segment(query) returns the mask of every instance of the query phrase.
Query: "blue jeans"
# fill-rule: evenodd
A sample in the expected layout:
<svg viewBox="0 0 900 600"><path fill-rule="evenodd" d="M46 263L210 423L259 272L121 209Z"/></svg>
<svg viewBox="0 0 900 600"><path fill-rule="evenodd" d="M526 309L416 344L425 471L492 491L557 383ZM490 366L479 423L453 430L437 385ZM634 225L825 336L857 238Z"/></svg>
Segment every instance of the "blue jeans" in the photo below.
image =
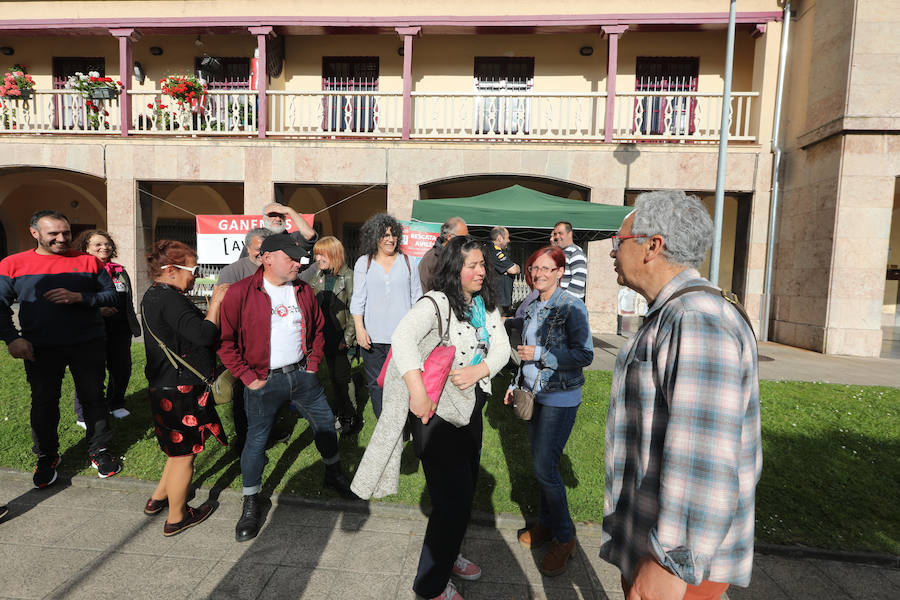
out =
<svg viewBox="0 0 900 600"><path fill-rule="evenodd" d="M265 461L266 444L278 410L286 402L290 402L309 423L314 435L315 444L326 465L337 463L339 459L336 432L334 426L334 416L328 404L326 395L316 374L300 370L287 373L273 373L269 375L264 386L256 390L244 387L244 409L247 417L248 427L245 444L241 456L241 470L244 496L259 493Z"/></svg>
<svg viewBox="0 0 900 600"><path fill-rule="evenodd" d="M536 402L532 418L529 422L529 436L531 443L534 475L539 484L541 501L540 522L549 529L558 542L566 544L575 536L575 527L569 512L565 487L559 471L559 461L575 422L578 406L570 407L547 406Z"/></svg>

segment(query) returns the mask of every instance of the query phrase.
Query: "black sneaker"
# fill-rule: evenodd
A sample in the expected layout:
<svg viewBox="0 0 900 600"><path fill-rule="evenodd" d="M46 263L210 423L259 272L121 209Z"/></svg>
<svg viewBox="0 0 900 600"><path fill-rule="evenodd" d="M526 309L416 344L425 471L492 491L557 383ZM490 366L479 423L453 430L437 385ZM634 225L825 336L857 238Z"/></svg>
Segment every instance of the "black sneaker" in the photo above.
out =
<svg viewBox="0 0 900 600"><path fill-rule="evenodd" d="M107 478L120 472L123 469L121 463L111 456L105 448L91 454L91 463L93 468L97 469L99 478Z"/></svg>
<svg viewBox="0 0 900 600"><path fill-rule="evenodd" d="M60 462L60 456L56 453L51 455L39 455L37 465L33 477L34 488L41 488L46 487L54 483L58 478L57 468Z"/></svg>
<svg viewBox="0 0 900 600"><path fill-rule="evenodd" d="M7 515L9 511L8 506L0 506L0 519L1 519Z"/></svg>
<svg viewBox="0 0 900 600"><path fill-rule="evenodd" d="M324 480L324 484L334 490L342 497L349 500L357 500L361 499L351 490L351 483L343 472L339 463L326 466L326 471Z"/></svg>

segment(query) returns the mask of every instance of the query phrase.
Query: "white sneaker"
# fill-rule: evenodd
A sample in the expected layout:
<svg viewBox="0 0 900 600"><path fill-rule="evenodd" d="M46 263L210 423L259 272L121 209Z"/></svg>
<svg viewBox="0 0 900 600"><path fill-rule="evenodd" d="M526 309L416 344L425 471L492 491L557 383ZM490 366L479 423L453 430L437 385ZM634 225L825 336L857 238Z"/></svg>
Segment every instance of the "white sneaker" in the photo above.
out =
<svg viewBox="0 0 900 600"><path fill-rule="evenodd" d="M443 592L438 596L431 600L465 600L458 591L452 581L448 581L448 582Z"/></svg>
<svg viewBox="0 0 900 600"><path fill-rule="evenodd" d="M123 408L119 408L110 412L115 418L120 419L127 417L131 414L127 409Z"/></svg>
<svg viewBox="0 0 900 600"><path fill-rule="evenodd" d="M462 579L472 581L479 579L482 574L482 569L459 554L452 568L452 573Z"/></svg>
<svg viewBox="0 0 900 600"><path fill-rule="evenodd" d="M77 426L85 430L86 430L86 423L83 421L77 420L76 423Z"/></svg>

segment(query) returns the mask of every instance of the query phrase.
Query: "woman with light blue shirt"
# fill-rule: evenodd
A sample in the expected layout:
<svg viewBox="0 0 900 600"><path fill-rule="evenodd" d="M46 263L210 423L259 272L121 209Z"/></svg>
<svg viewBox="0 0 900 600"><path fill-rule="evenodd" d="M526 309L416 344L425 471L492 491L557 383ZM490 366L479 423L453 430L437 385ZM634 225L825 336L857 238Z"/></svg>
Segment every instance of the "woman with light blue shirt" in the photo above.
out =
<svg viewBox="0 0 900 600"><path fill-rule="evenodd" d="M519 543L526 548L535 548L552 539L552 546L542 560L539 569L546 577L565 573L568 560L574 554L576 543L574 523L569 513L565 486L559 471L559 461L575 422L585 380L582 369L591 364L593 357L593 342L584 302L558 287L565 265L565 253L557 247L549 246L534 252L525 264L526 281L539 295L527 308L522 335L524 344L516 348L521 364L512 384L535 392L533 415L528 424L534 474L539 484L541 503L539 522L519 534ZM503 400L508 404L512 402L512 385Z"/></svg>
<svg viewBox="0 0 900 600"><path fill-rule="evenodd" d="M360 231L360 247L361 255L354 265L353 288L350 310L354 320L357 341L362 351L365 372L374 414L378 419L382 408L382 388L376 383L390 348L391 337L398 323L422 294L418 270L400 249L402 227L394 217L386 213L379 213L367 219Z"/></svg>

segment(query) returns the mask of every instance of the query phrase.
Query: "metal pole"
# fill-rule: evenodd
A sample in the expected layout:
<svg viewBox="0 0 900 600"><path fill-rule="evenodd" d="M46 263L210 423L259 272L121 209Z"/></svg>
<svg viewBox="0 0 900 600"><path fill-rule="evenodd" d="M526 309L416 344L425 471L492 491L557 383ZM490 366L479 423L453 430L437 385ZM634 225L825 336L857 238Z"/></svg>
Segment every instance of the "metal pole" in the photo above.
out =
<svg viewBox="0 0 900 600"><path fill-rule="evenodd" d="M728 137L729 129L732 74L736 9L736 0L730 0L729 20L727 38L723 95L720 126L720 136L718 156L717 178L715 196L714 225L714 238L710 263L710 280L714 285L718 284L721 253L725 179L726 172Z"/></svg>
<svg viewBox="0 0 900 600"><path fill-rule="evenodd" d="M760 327L760 340L769 341L769 325L771 306L772 273L774 260L775 228L777 223L778 203L780 192L779 178L782 155L780 136L780 124L789 35L789 30L791 3L789 0L785 4L783 16L778 78L777 80L772 141L772 149L774 153L772 173L772 185L770 195L770 212L765 272L765 280Z"/></svg>

